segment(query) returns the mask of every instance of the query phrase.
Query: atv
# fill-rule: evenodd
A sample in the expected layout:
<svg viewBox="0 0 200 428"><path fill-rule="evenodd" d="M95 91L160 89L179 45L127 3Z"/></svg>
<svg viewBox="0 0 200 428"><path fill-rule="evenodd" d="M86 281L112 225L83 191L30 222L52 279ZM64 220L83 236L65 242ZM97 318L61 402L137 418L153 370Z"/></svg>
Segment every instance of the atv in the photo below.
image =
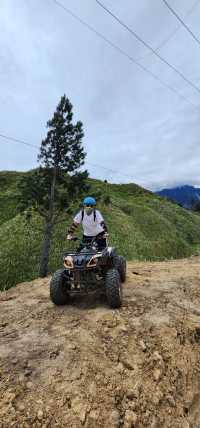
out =
<svg viewBox="0 0 200 428"><path fill-rule="evenodd" d="M57 305L63 305L70 302L70 297L76 295L86 295L101 290L106 295L108 303L111 308L119 308L122 304L122 284L126 279L126 261L122 256L118 256L115 248L107 246L101 251L98 250L98 245L95 238L89 243L81 242L80 248L78 250L65 252L63 256L63 261L64 267L56 271L52 277L50 284L50 297L53 303ZM74 236L73 241L78 240L80 239Z"/></svg>

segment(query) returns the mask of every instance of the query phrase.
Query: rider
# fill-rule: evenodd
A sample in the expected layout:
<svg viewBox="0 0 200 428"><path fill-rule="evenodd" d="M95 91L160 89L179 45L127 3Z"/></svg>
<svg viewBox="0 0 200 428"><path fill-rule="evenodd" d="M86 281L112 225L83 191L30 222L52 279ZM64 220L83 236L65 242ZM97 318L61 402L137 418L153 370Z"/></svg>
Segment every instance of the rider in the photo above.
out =
<svg viewBox="0 0 200 428"><path fill-rule="evenodd" d="M87 196L83 202L83 209L77 213L74 219L72 224L68 230L67 235L67 239L69 240L73 239L73 235L80 223L82 223L83 229L83 244L91 242L96 236L96 241L98 245L98 249L101 250L106 247L106 238L108 237L107 228L102 215L99 210L96 209L96 201L93 197Z"/></svg>

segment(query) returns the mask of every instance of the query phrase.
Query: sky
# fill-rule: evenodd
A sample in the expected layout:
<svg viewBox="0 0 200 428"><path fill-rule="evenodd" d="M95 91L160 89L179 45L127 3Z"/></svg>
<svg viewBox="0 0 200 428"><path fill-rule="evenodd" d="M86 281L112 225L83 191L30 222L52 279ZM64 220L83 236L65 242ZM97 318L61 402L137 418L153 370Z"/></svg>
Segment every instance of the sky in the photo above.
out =
<svg viewBox="0 0 200 428"><path fill-rule="evenodd" d="M61 97L65 93L73 104L74 121L79 120L83 122L85 136L83 142L87 154L85 166L93 178L106 179L110 182L121 183L133 182L152 190L189 184L200 187L200 94L153 54L100 7L95 0L58 0L62 5L87 23L161 79L165 84L172 87L187 100L180 97L108 44L75 19L53 0L0 0L0 82L1 86L0 119L0 133L38 146L38 150L0 137L0 170L11 170L26 171L37 166L37 156L40 144L47 132L46 123L52 116ZM163 43L158 53L185 75L195 85L200 88L200 46L166 7L162 0L101 0L105 5L156 50ZM200 40L200 1L190 0L169 0L170 4Z"/></svg>

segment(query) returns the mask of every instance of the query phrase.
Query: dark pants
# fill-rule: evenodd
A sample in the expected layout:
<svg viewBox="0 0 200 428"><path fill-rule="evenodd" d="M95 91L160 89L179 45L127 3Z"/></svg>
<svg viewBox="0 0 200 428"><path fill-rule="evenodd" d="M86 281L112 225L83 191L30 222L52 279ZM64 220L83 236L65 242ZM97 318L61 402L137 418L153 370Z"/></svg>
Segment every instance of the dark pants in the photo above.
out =
<svg viewBox="0 0 200 428"><path fill-rule="evenodd" d="M98 250L101 251L105 248L106 248L107 244L106 239L102 237L104 234L104 232L101 233L96 236L96 238L95 242L97 242L98 246ZM84 245L85 244L90 243L94 238L94 236L89 236L83 235L83 239L82 242L83 244L82 249Z"/></svg>

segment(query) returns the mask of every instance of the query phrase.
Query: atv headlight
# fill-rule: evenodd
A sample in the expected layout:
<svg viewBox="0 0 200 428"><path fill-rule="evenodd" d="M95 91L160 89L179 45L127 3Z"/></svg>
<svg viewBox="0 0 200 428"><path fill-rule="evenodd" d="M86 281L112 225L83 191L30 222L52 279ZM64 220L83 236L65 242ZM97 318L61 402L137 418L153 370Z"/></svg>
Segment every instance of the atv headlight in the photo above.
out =
<svg viewBox="0 0 200 428"><path fill-rule="evenodd" d="M90 260L87 264L87 267L93 267L97 266L99 256L100 257L102 256L100 255L94 255L96 256L92 256Z"/></svg>
<svg viewBox="0 0 200 428"><path fill-rule="evenodd" d="M72 256L68 256L64 258L64 264L65 268L70 269L74 267L73 259Z"/></svg>

